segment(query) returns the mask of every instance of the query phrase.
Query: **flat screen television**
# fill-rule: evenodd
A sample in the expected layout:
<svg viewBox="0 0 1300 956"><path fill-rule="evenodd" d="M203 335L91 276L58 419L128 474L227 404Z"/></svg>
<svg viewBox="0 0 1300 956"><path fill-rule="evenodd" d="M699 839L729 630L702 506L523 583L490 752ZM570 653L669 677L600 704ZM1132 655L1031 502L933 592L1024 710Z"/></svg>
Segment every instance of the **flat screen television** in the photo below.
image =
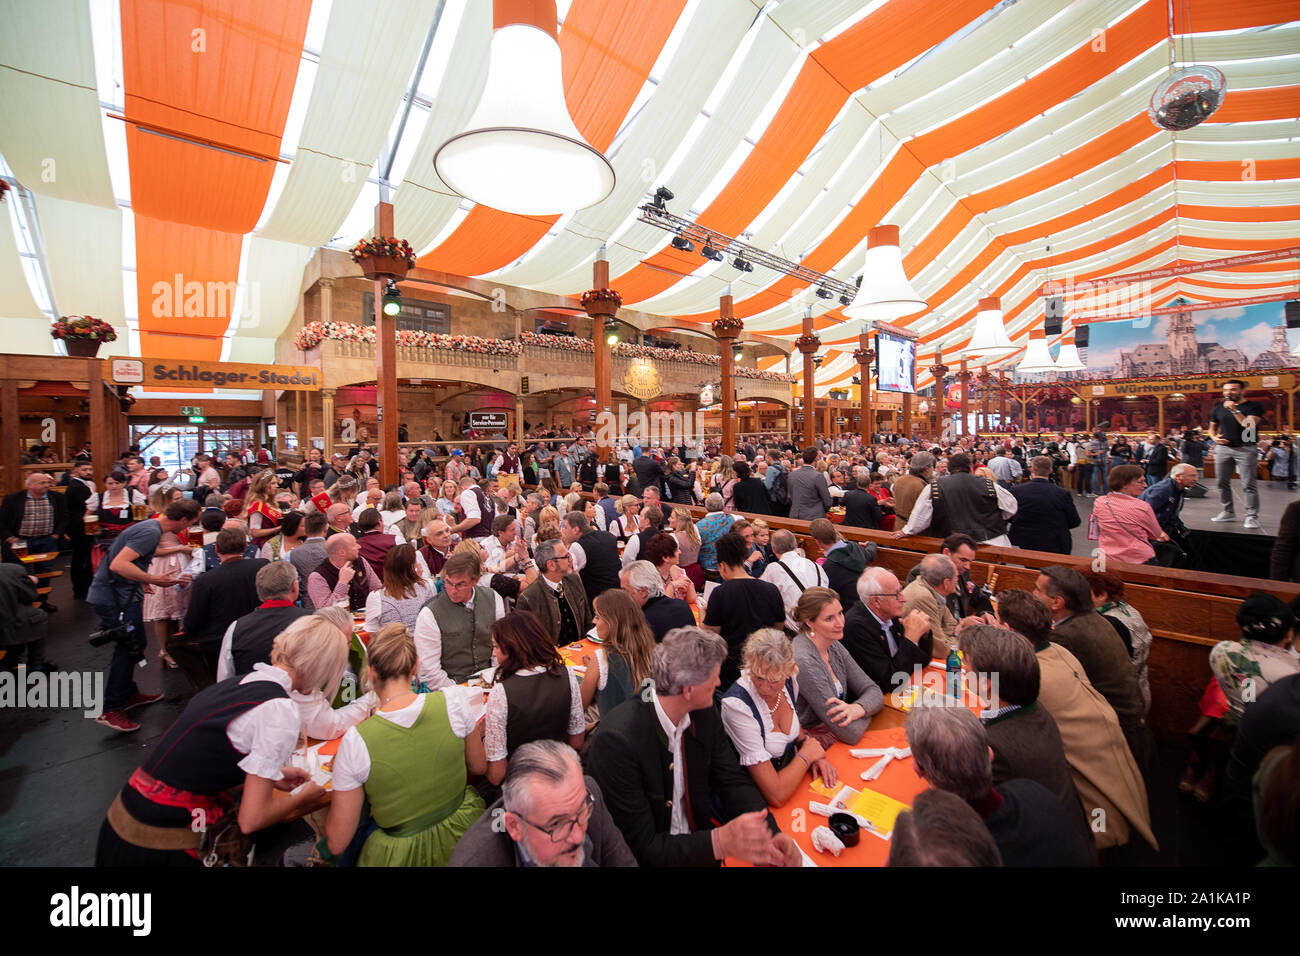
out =
<svg viewBox="0 0 1300 956"><path fill-rule="evenodd" d="M903 393L915 393L915 370L916 346L913 340L896 335L879 328L876 332L877 372L877 386L879 390Z"/></svg>

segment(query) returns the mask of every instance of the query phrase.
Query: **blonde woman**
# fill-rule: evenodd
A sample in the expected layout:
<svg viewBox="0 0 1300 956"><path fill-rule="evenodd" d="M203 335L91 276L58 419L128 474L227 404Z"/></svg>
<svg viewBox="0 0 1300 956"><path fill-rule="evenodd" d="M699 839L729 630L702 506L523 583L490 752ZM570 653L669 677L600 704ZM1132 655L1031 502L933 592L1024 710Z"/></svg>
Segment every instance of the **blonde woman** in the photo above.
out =
<svg viewBox="0 0 1300 956"><path fill-rule="evenodd" d="M334 695L345 669L348 641L333 625L312 616L297 620L274 639L270 664L258 663L250 674L214 684L197 693L119 795L100 831L95 863L100 866L196 865L196 849L152 849L135 845L119 834L122 829L133 833L132 822L175 833L173 846L183 847L199 808L207 826L224 825L227 809L238 802L238 825L245 834L309 813L323 804L324 793L305 770L288 765L302 732L299 711L290 693ZM188 790L196 766L214 783L210 793L198 795Z"/></svg>
<svg viewBox="0 0 1300 956"><path fill-rule="evenodd" d="M702 589L704 585L704 574L698 563L701 540L690 511L681 507L672 509L669 520L670 527L679 547L678 564L697 589Z"/></svg>
<svg viewBox="0 0 1300 956"><path fill-rule="evenodd" d="M743 648L741 676L723 696L721 703L722 720L740 759L770 806L780 806L787 802L804 783L807 774L821 779L825 786L834 787L837 777L836 770L826 757L823 745L803 731L794 705L798 698L797 667L790 640L779 630L768 628L751 633Z"/></svg>
<svg viewBox="0 0 1300 956"><path fill-rule="evenodd" d="M722 495L724 504L724 512L734 512L734 488L739 479L734 468L734 461L730 456L722 455L719 459L715 472L710 481L710 491L716 491Z"/></svg>
<svg viewBox="0 0 1300 956"><path fill-rule="evenodd" d="M883 692L862 670L842 644L844 633L844 618L838 593L828 588L810 587L803 592L791 615L801 632L792 641L795 661L802 676L797 705L800 721L821 739L826 730L844 743L856 743L868 727L871 717L884 706Z"/></svg>
<svg viewBox="0 0 1300 956"><path fill-rule="evenodd" d="M379 704L373 716L345 733L334 761L332 800L326 826L327 845L333 854L342 854L355 835L366 801L378 826L365 841L357 864L361 866L445 866L456 843L486 808L483 800L468 784L468 775L486 772L483 739L476 726L483 713L482 694L456 686L430 693L414 693L411 688L419 667L415 645L408 628L397 623L384 626L369 646L367 670Z"/></svg>
<svg viewBox="0 0 1300 956"><path fill-rule="evenodd" d="M389 492L384 495L380 510L383 533L392 533L393 526L405 518L405 508L403 500L400 494L396 492Z"/></svg>
<svg viewBox="0 0 1300 956"><path fill-rule="evenodd" d="M551 527L558 531L560 522L559 513L554 507L546 506L539 510L537 514L537 532L533 535L533 539L530 543L530 550L535 550L538 540L538 536L544 528Z"/></svg>
<svg viewBox="0 0 1300 956"><path fill-rule="evenodd" d="M583 707L589 707L594 700L602 716L624 701L637 695L649 674L655 643L654 635L636 602L626 591L617 589L601 592L593 602L594 622L597 638L602 642L593 655L583 655L586 671L581 687Z"/></svg>
<svg viewBox="0 0 1300 956"><path fill-rule="evenodd" d="M331 503L342 503L347 505L351 511L355 506L358 495L359 485L356 479L350 475L344 474L332 485L326 491Z"/></svg>
<svg viewBox="0 0 1300 956"><path fill-rule="evenodd" d="M618 499L615 504L617 515L609 524L606 530L620 542L625 542L640 531L638 516L641 505L641 500L635 496L626 493Z"/></svg>
<svg viewBox="0 0 1300 956"><path fill-rule="evenodd" d="M458 500L459 492L458 482L452 480L446 480L442 483L440 496L436 501L435 505L441 517L448 520L449 525L453 525L458 522L457 515L459 508Z"/></svg>

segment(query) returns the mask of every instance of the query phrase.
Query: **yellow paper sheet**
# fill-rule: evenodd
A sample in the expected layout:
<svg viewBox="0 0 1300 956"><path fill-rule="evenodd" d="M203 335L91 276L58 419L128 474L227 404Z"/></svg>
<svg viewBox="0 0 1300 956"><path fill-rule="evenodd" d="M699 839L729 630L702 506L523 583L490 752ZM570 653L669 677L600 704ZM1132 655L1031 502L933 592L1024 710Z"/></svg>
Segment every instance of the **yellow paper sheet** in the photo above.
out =
<svg viewBox="0 0 1300 956"><path fill-rule="evenodd" d="M827 787L819 776L810 783L810 788L814 793L827 798L832 798L843 788L843 784L838 784L833 787Z"/></svg>
<svg viewBox="0 0 1300 956"><path fill-rule="evenodd" d="M895 820L901 811L908 809L907 805L876 791L864 788L850 806L852 812L870 821L884 835L891 835Z"/></svg>

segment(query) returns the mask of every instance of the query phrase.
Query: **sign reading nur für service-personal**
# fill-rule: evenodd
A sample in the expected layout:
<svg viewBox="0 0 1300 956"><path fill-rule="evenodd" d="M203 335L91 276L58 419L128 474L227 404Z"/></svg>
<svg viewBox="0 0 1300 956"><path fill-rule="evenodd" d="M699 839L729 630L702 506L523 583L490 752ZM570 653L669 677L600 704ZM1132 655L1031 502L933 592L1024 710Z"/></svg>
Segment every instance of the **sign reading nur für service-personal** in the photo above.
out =
<svg viewBox="0 0 1300 956"><path fill-rule="evenodd" d="M217 388L317 390L322 386L321 370L313 367L235 363L203 362L175 359L112 359L110 376L113 383L168 388Z"/></svg>

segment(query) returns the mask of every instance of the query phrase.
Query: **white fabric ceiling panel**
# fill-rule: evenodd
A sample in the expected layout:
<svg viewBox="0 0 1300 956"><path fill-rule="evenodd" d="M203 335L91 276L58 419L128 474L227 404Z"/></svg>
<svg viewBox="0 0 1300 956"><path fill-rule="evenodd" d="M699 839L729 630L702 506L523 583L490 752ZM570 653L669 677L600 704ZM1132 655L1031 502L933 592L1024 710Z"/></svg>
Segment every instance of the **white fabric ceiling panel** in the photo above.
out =
<svg viewBox="0 0 1300 956"><path fill-rule="evenodd" d="M285 187L260 235L265 238L315 246L327 243L350 211L379 153L402 100L437 5L436 0L388 0L380 5L362 0L334 0L304 126Z"/></svg>
<svg viewBox="0 0 1300 956"><path fill-rule="evenodd" d="M89 3L85 0L45 0L39 3L5 3L0 39L0 150L18 180L31 190L47 195L110 208L115 205L109 174L97 94Z"/></svg>
<svg viewBox="0 0 1300 956"><path fill-rule="evenodd" d="M62 314L90 314L118 327L118 336L124 336L126 330L122 278L123 274L122 213L117 207L105 208L48 196L37 196L37 210L55 302Z"/></svg>
<svg viewBox="0 0 1300 956"><path fill-rule="evenodd" d="M246 245L247 257L244 266L244 276L247 287L246 293L240 300L241 307L237 322L237 337L256 336L275 338L287 326L299 304L299 294L304 268L313 253L312 247L252 236Z"/></svg>

